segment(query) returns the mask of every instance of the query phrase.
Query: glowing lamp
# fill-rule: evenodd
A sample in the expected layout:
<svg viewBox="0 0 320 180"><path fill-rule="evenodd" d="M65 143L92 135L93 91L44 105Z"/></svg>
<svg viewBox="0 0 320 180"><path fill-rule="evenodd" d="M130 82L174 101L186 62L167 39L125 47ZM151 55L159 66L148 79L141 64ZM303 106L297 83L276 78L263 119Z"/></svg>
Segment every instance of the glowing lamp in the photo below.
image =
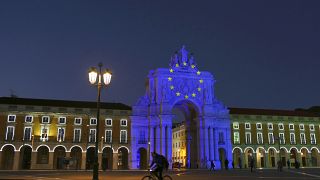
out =
<svg viewBox="0 0 320 180"><path fill-rule="evenodd" d="M111 80L112 74L109 70L106 70L103 74L103 80L105 85L106 85L110 84Z"/></svg>
<svg viewBox="0 0 320 180"><path fill-rule="evenodd" d="M89 74L89 81L91 84L95 84L97 80L98 72L97 74L97 69L92 67L89 69L88 76Z"/></svg>

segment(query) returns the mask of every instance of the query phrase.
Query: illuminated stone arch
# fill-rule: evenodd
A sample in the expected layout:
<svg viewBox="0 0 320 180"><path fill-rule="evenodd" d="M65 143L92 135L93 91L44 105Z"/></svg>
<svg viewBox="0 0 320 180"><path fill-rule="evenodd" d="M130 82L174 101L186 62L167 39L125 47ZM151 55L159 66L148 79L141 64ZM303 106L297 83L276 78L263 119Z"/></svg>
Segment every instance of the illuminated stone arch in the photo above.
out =
<svg viewBox="0 0 320 180"><path fill-rule="evenodd" d="M52 151L54 152L56 148L61 147L63 147L66 153L67 151L68 153L66 146L62 145L57 145L53 147Z"/></svg>
<svg viewBox="0 0 320 180"><path fill-rule="evenodd" d="M150 152L154 151L167 157L171 168L172 160L172 138L164 138L167 137L172 137L172 121L174 116L173 109L176 108L182 111L185 117L186 127L187 162L187 167L194 167L205 168L210 166L210 160L214 161L217 168L221 168L219 157L219 149L225 149L225 158L232 162L232 148L231 141L229 111L226 106L217 99L214 92L215 80L213 76L210 72L200 71L192 54L188 52L183 45L182 49L175 53L170 59L169 68L160 68L150 71L146 83L146 93L138 99L137 103L133 106L131 120L131 137L140 137L131 140L132 163L131 168L134 169L137 167L137 150L141 147L139 143L141 134L147 134L144 140L151 144L147 147ZM189 143L199 147L193 148L189 148ZM197 124L191 127L191 123ZM187 128L195 128L191 130ZM229 167L232 167L230 162Z"/></svg>
<svg viewBox="0 0 320 180"><path fill-rule="evenodd" d="M18 151L22 151L21 150L22 147L27 146L31 148L32 150L32 146L29 144L24 144L20 146L18 150Z"/></svg>
<svg viewBox="0 0 320 180"><path fill-rule="evenodd" d="M66 152L71 152L71 150L75 147L77 147L81 149L81 152L85 152L81 146L77 145L74 145L69 148L69 151Z"/></svg>
<svg viewBox="0 0 320 180"><path fill-rule="evenodd" d="M38 151L39 148L43 146L48 148L49 152L53 152L51 151L49 146L45 144L42 144L38 146L37 147L35 150L36 151Z"/></svg>
<svg viewBox="0 0 320 180"><path fill-rule="evenodd" d="M112 152L115 153L117 152L115 151L114 147L109 146L111 145L106 145L102 148L102 152L105 148L109 148L112 149Z"/></svg>
<svg viewBox="0 0 320 180"><path fill-rule="evenodd" d="M0 151L3 151L3 148L7 146L12 146L14 149L14 151L17 151L16 147L12 144L5 144L1 147Z"/></svg>
<svg viewBox="0 0 320 180"><path fill-rule="evenodd" d="M238 149L239 149L242 154L243 152L242 148L238 147L234 147L232 150L232 152L233 154L235 150Z"/></svg>

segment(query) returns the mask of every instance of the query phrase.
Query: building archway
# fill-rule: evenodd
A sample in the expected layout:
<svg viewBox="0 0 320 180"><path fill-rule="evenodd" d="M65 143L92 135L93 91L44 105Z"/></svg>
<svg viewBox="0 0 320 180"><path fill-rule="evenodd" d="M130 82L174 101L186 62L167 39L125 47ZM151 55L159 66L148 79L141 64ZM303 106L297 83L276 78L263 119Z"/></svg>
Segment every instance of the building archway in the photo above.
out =
<svg viewBox="0 0 320 180"><path fill-rule="evenodd" d="M113 149L112 151L111 147L106 147L103 149L102 158L102 169L104 170L109 169L109 170L113 169Z"/></svg>
<svg viewBox="0 0 320 180"><path fill-rule="evenodd" d="M225 168L226 164L225 165L226 156L226 152L224 148L219 148L219 158L221 166L221 169Z"/></svg>
<svg viewBox="0 0 320 180"><path fill-rule="evenodd" d="M256 151L257 158L256 156L257 162L257 167L260 168L264 168L265 166L266 158L265 153L265 149L261 147L260 147L258 148L257 149L257 153Z"/></svg>
<svg viewBox="0 0 320 180"><path fill-rule="evenodd" d="M286 160L287 162L286 158L287 160L286 156L287 158L287 150L284 148L280 148L280 157L282 164L283 167L287 166ZM290 162L290 158L289 156L289 160Z"/></svg>
<svg viewBox="0 0 320 180"><path fill-rule="evenodd" d="M14 157L15 151L14 150L15 148L13 146L9 145L5 146L4 146L2 150L1 167L1 169L8 170L12 170L13 168L14 161Z"/></svg>
<svg viewBox="0 0 320 180"><path fill-rule="evenodd" d="M25 170L30 169L31 165L31 160L32 148L29 146L25 145L21 147L20 152L20 169L24 169Z"/></svg>
<svg viewBox="0 0 320 180"><path fill-rule="evenodd" d="M93 169L94 164L95 152L95 147L90 147L87 149L86 156L86 169L89 170Z"/></svg>
<svg viewBox="0 0 320 180"><path fill-rule="evenodd" d="M247 150L246 148L244 152L245 156L245 168L250 167L251 161L253 159L255 163L255 159L253 155L253 149L251 148L247 148Z"/></svg>
<svg viewBox="0 0 320 180"><path fill-rule="evenodd" d="M301 153L301 159L302 163L301 161L301 166L304 167L308 166L309 163L307 158L308 154L308 150L306 148L302 148L300 149Z"/></svg>
<svg viewBox="0 0 320 180"><path fill-rule="evenodd" d="M241 168L242 166L241 162L242 164L241 153L241 149L239 148L235 148L233 151L233 162L235 167L237 167Z"/></svg>
<svg viewBox="0 0 320 180"><path fill-rule="evenodd" d="M128 169L128 152L127 148L123 147L122 147L118 149L118 169L123 170Z"/></svg>
<svg viewBox="0 0 320 180"><path fill-rule="evenodd" d="M80 147L79 147L76 146L72 148L70 154L70 162L69 162L71 170L72 169L80 169L81 167L82 155L82 151Z"/></svg>
<svg viewBox="0 0 320 180"><path fill-rule="evenodd" d="M49 148L46 146L41 146L37 148L37 164L48 164L49 160Z"/></svg>
<svg viewBox="0 0 320 180"><path fill-rule="evenodd" d="M53 161L54 169L65 169L66 165L65 161L66 159L66 151L64 147L60 146L59 146L54 149L54 157Z"/></svg>
<svg viewBox="0 0 320 180"><path fill-rule="evenodd" d="M313 167L318 166L318 163L319 159L318 161L319 154L318 150L315 148L314 147L311 151L311 162Z"/></svg>
<svg viewBox="0 0 320 180"><path fill-rule="evenodd" d="M147 150L145 148L141 147L140 149L139 147L138 154L137 152L138 156L137 158L139 161L139 169L146 169L148 168L147 155Z"/></svg>
<svg viewBox="0 0 320 180"><path fill-rule="evenodd" d="M276 167L276 150L273 148L269 148L268 154L269 158L268 156L269 160L269 166L272 167Z"/></svg>
<svg viewBox="0 0 320 180"><path fill-rule="evenodd" d="M290 158L291 166L295 166L295 163L299 160L297 159L298 157L298 152L296 148L291 148L290 153Z"/></svg>

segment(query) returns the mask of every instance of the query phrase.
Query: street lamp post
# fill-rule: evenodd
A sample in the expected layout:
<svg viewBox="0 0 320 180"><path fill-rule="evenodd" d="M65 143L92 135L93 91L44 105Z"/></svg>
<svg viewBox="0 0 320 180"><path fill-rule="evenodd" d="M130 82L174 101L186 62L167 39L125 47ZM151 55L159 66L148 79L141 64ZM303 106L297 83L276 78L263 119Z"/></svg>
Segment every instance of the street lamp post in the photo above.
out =
<svg viewBox="0 0 320 180"><path fill-rule="evenodd" d="M112 73L107 70L106 69L103 73L102 70L102 68L103 64L101 63L98 64L99 69L98 72L96 68L90 68L88 73L89 75L89 82L93 85L97 86L98 91L97 100L97 120L96 127L95 146L94 160L93 175L93 180L98 180L98 166L99 168L98 159L98 153L99 127L100 108L100 104L101 88L109 84L110 85Z"/></svg>

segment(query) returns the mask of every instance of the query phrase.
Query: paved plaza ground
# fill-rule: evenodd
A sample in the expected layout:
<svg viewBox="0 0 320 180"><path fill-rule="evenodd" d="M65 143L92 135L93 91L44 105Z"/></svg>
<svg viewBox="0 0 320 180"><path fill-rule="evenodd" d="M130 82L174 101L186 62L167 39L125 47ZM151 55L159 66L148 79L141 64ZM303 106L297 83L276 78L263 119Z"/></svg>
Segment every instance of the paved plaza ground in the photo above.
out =
<svg viewBox="0 0 320 180"><path fill-rule="evenodd" d="M308 169L298 169L300 170L293 169L287 170L285 168L283 172L279 172L274 169L258 169L251 173L249 169L236 169L227 171L223 170L219 171L211 172L207 170L195 170L177 171L173 171L167 172L172 176L174 180L192 180L223 179L238 180L261 179L320 179L320 169ZM37 171L31 170L29 171L0 171L0 179L26 179L61 180L65 179L82 180L87 180L92 179L92 171ZM107 171L105 172L100 172L100 180L139 180L145 175L149 173L145 171Z"/></svg>

